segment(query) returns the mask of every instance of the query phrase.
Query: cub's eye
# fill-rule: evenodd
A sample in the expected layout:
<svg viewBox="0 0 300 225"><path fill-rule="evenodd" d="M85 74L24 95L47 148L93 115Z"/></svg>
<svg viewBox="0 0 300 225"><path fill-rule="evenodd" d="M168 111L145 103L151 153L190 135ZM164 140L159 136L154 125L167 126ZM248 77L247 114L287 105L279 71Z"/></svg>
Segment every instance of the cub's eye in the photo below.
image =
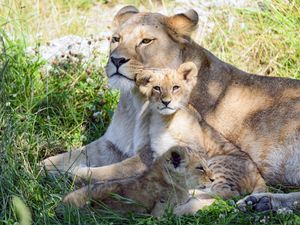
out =
<svg viewBox="0 0 300 225"><path fill-rule="evenodd" d="M112 38L112 43L116 43L120 41L120 37L115 36L113 37Z"/></svg>
<svg viewBox="0 0 300 225"><path fill-rule="evenodd" d="M150 39L146 38L144 39L139 43L144 44L150 44L153 40L154 39Z"/></svg>
<svg viewBox="0 0 300 225"><path fill-rule="evenodd" d="M161 90L159 86L154 86L153 89L158 92L162 91Z"/></svg>
<svg viewBox="0 0 300 225"><path fill-rule="evenodd" d="M174 86L173 87L173 91L175 91L179 89L181 87L177 85L176 85Z"/></svg>
<svg viewBox="0 0 300 225"><path fill-rule="evenodd" d="M205 171L203 166L197 166L196 169L202 172L206 172Z"/></svg>

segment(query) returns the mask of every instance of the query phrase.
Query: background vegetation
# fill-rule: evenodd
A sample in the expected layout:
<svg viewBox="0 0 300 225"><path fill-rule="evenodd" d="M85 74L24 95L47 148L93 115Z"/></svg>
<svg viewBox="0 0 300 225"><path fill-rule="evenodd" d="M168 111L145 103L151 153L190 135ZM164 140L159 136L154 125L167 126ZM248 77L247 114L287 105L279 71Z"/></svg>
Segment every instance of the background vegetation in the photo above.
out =
<svg viewBox="0 0 300 225"><path fill-rule="evenodd" d="M195 216L176 217L168 210L163 218L158 219L147 216L127 215L119 215L110 210L100 211L65 208L59 204L63 195L73 189L73 185L66 177L52 178L41 175L38 162L46 157L81 146L94 140L103 134L110 120L118 99L118 93L108 89L103 68L106 62L105 54L98 63L102 66L88 71L86 65L76 64L56 68L49 74L44 74L41 69L47 63L38 57L29 56L26 52L27 46L38 46L58 37L70 34L85 36L108 30L111 17L111 10L119 1L65 0L40 1L36 0L1 0L0 5L0 172L0 224L14 224L22 218L22 224L28 224L31 220L22 202L30 209L33 223L38 224L261 224L300 224L300 214L283 214L269 213L265 214L249 213L245 214L237 211L232 201L218 200L216 204L201 211ZM250 8L216 7L209 8L212 13L207 17L213 24L208 32L202 33L207 24L200 24L199 31L194 33L194 37L201 45L210 50L223 60L247 71L264 75L300 78L300 0L276 0L268 2L254 2ZM140 7L155 11L162 8L168 12L178 4L171 1L162 1L162 6L156 6L157 1L149 1L141 3L145 1L126 1Z"/></svg>

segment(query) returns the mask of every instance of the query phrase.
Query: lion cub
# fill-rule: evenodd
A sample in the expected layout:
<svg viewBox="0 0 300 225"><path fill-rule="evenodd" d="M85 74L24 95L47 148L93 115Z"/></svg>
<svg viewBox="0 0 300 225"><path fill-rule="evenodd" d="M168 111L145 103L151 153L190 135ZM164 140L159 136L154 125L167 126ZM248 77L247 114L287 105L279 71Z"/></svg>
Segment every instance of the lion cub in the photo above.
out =
<svg viewBox="0 0 300 225"><path fill-rule="evenodd" d="M207 156L208 164L213 174L214 181L209 192L218 195L224 198L228 198L246 193L259 192L265 191L265 182L254 163L249 156L224 138L221 134L216 131L203 120L200 115L192 106L188 104L189 100L190 94L196 83L198 71L194 63L189 62L181 65L177 71L171 70L146 70L142 73L137 75L136 81L140 91L146 98L149 102L149 107L151 111L149 130L149 136L152 149L156 155L160 155L165 151L170 148L177 145L184 146L188 146L193 149L197 149Z"/></svg>
<svg viewBox="0 0 300 225"><path fill-rule="evenodd" d="M211 183L210 178L210 172L208 169L206 161L202 158L200 154L188 148L175 147L172 148L156 160L152 168L140 177L133 179L122 179L114 181L98 182L92 185L88 185L69 194L63 199L64 202L78 207L84 206L89 199L100 201L109 207L122 213L127 212L150 213L156 216L162 215L167 206L173 207L176 205L181 204L187 201L189 197L188 189L195 188L202 188L209 187Z"/></svg>

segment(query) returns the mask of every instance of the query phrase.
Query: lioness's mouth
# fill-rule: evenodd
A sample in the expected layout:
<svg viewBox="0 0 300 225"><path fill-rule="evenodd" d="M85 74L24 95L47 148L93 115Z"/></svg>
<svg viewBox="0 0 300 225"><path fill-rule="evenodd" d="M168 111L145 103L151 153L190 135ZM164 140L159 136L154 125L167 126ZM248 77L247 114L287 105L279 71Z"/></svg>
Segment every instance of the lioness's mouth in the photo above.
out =
<svg viewBox="0 0 300 225"><path fill-rule="evenodd" d="M135 81L135 80L128 77L118 72L115 73L108 77L110 78L114 76L120 76L125 78L126 79L130 80L131 81Z"/></svg>
<svg viewBox="0 0 300 225"><path fill-rule="evenodd" d="M167 109L172 110L176 110L174 108L166 107L161 107L163 108L158 108L159 110L163 110Z"/></svg>

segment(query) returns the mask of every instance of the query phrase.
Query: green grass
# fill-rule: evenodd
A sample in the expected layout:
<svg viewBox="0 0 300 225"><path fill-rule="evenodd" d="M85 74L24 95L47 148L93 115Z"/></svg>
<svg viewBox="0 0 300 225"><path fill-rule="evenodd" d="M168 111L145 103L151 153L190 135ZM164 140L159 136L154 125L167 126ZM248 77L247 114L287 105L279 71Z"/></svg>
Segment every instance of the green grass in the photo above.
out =
<svg viewBox="0 0 300 225"><path fill-rule="evenodd" d="M219 200L213 205L200 211L196 216L175 217L169 210L162 218L158 219L149 216L127 215L119 215L110 210L98 211L92 209L80 210L61 206L61 198L75 186L65 177L52 178L41 175L37 164L44 158L66 150L70 150L88 143L102 135L108 125L118 100L118 93L107 89L107 82L103 69L84 69L90 66L64 64L56 67L48 76L40 72L45 62L37 58L32 58L25 53L26 47L36 41L46 42L48 38L37 40L29 34L37 32L35 25L42 23L45 27L47 15L55 10L46 4L45 14L33 15L34 5L27 1L28 12L20 12L16 0L9 13L0 7L0 34L2 38L0 42L1 51L0 56L0 214L0 224L14 224L23 216L24 207L20 201L13 201L15 195L19 197L31 211L33 224L177 224L300 224L300 214L279 215L275 213L261 214L251 212L246 214L237 211L230 201ZM216 24L211 34L199 39L202 45L209 49L222 59L248 71L270 75L300 78L300 44L299 40L300 20L300 1L290 1L288 5L284 0L277 0L266 4L266 11L226 9L212 16ZM63 27L61 16L73 12L88 13L92 6L91 1L73 1L73 6L66 1L51 1L53 6L57 8L60 16L53 23ZM74 25L55 34L59 35L70 33L83 34L81 19L77 20L69 19ZM233 14L238 22L232 28L228 25L226 17ZM100 68L104 67L107 58L103 57ZM100 112L99 117L93 118L94 112ZM31 18L41 19L32 24Z"/></svg>
<svg viewBox="0 0 300 225"><path fill-rule="evenodd" d="M230 9L225 9L212 17L216 24L212 33L209 37L204 39L201 44L209 49L222 59L246 71L258 74L273 76L300 78L300 32L300 0L287 1L279 0L265 1L261 3L263 10L249 9L244 9L233 11ZM225 23L223 21L228 21L229 15L235 20L232 26L229 22Z"/></svg>

